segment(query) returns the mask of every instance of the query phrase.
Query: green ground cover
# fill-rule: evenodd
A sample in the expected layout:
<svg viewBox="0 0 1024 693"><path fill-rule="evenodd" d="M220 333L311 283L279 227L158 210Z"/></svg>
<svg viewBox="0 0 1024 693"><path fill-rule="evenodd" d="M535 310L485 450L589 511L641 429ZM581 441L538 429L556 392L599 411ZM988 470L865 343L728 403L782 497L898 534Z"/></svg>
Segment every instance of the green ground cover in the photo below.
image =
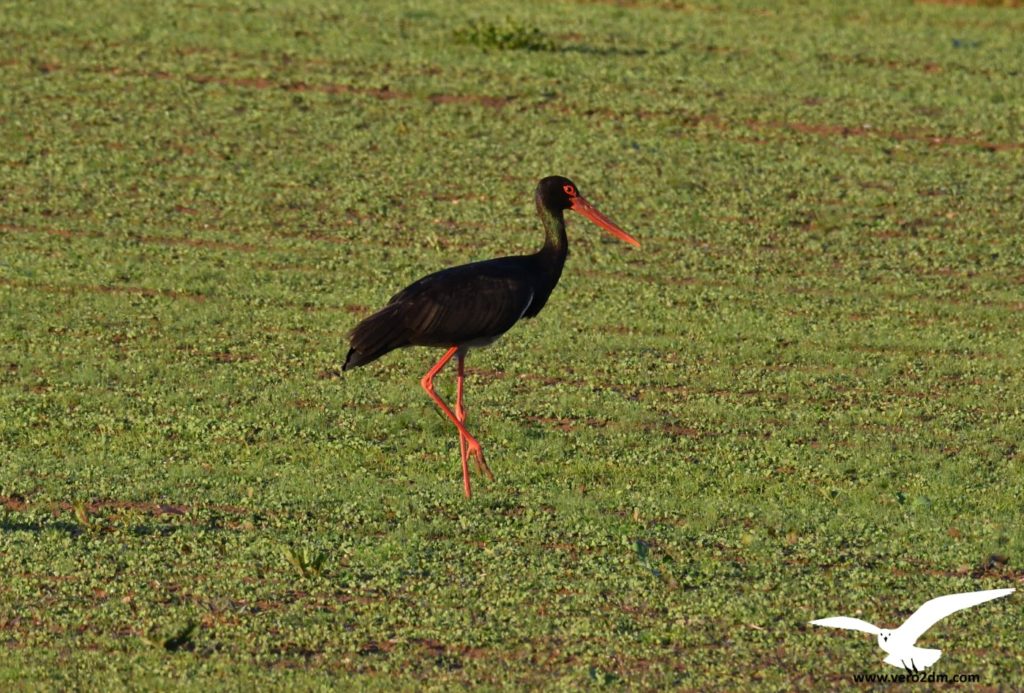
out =
<svg viewBox="0 0 1024 693"><path fill-rule="evenodd" d="M872 637L807 627L809 619L843 613L894 626L930 596L1022 584L1024 328L1024 10L894 2L217 2L0 2L0 687L162 688L535 686L845 688L853 674L888 670ZM449 264L535 249L542 238L531 196L537 178L561 173L644 245L636 251L571 218L568 267L544 313L468 359L470 422L498 479L462 498L457 437L417 385L439 352L414 348L342 376L347 329L411 280ZM976 673L989 688L1024 687L1020 594L938 624L920 643L945 650L935 673Z"/></svg>

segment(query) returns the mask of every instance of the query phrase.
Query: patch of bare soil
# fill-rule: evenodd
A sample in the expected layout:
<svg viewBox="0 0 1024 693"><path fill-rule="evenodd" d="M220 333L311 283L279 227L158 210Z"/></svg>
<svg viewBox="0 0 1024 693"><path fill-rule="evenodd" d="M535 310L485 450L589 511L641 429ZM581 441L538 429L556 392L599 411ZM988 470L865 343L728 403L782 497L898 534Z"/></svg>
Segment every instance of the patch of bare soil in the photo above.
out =
<svg viewBox="0 0 1024 693"><path fill-rule="evenodd" d="M1017 8L1024 7L1024 0L916 0L917 4L931 4L947 6L963 6L989 8Z"/></svg>
<svg viewBox="0 0 1024 693"><path fill-rule="evenodd" d="M22 511L27 509L28 504L25 498L18 494L14 494L4 497L0 497L0 504L6 509L10 511Z"/></svg>
<svg viewBox="0 0 1024 693"><path fill-rule="evenodd" d="M251 511L238 506L223 505L192 507L181 504L129 501L110 499L92 501L84 505L86 510L93 513L107 509L131 511L156 516L166 515L183 516L195 510L214 510L231 514L246 514ZM50 507L55 516L60 511L66 512L74 509L72 504L67 502L59 502Z"/></svg>
<svg viewBox="0 0 1024 693"><path fill-rule="evenodd" d="M136 512L156 516L168 515L177 516L183 516L195 510L213 510L230 514L246 514L251 511L238 506L224 505L216 505L197 507L191 507L184 504L131 501L112 499L105 499L86 503L84 507L87 512L92 513L110 509ZM16 512L27 511L33 504L25 497L16 493L6 496L0 496L0 503L5 509ZM68 501L47 503L44 507L49 509L55 517L74 510L74 505Z"/></svg>
<svg viewBox="0 0 1024 693"><path fill-rule="evenodd" d="M239 243L193 238L154 236L140 236L135 238L141 243L150 244L173 245L183 245L200 248L223 249L244 252L255 252L261 249L258 246L246 243ZM79 231L62 228L54 228L0 224L0 232L21 233L39 233L68 239L77 238L106 238L106 234L94 232ZM175 207L176 212L188 214L197 214L198 210L180 206Z"/></svg>
<svg viewBox="0 0 1024 693"><path fill-rule="evenodd" d="M185 299L197 302L205 302L208 297L202 294L185 292L169 289L156 289L145 287L127 286L91 285L58 285L43 283L20 282L8 279L0 278L0 286L7 286L32 289L48 292L69 294L90 293L123 294L141 295L150 297L155 296L177 299Z"/></svg>
<svg viewBox="0 0 1024 693"><path fill-rule="evenodd" d="M0 224L0 231L15 233L41 233L66 238L72 238L81 236L86 237L93 237L96 235L83 232L77 232L65 229L22 226L7 224Z"/></svg>
<svg viewBox="0 0 1024 693"><path fill-rule="evenodd" d="M300 93L351 94L367 95L382 100L407 99L416 98L415 94L391 89L387 84L382 87L364 87L341 83L331 83L313 84L302 81L280 82L264 77L234 77L228 76L190 73L183 76L189 81L200 84L215 84L250 89L267 90L276 89L284 91ZM477 104L498 110L513 101L511 97L465 94L442 94L431 94L427 99L437 105L467 103ZM104 69L106 73L118 76L140 76L155 79L176 79L176 75L165 71L147 72L143 73L115 67Z"/></svg>
<svg viewBox="0 0 1024 693"><path fill-rule="evenodd" d="M250 354L242 354L224 351L213 353L210 357L215 363L231 363L244 362L256 360L257 356Z"/></svg>
<svg viewBox="0 0 1024 693"><path fill-rule="evenodd" d="M528 420L557 429L564 432L572 432L579 424L583 423L591 427L603 427L607 425L607 422L593 418L578 419L563 417L526 416Z"/></svg>
<svg viewBox="0 0 1024 693"><path fill-rule="evenodd" d="M1012 567L1009 558L1000 554L991 554L976 565L972 566L964 564L952 569L938 569L921 565L913 565L910 569L898 567L892 569L893 574L899 576L927 574L942 577L962 577L969 576L974 579L993 578L1009 579L1018 582L1024 582L1024 568ZM954 540L961 536L958 529L951 527L946 533Z"/></svg>
<svg viewBox="0 0 1024 693"><path fill-rule="evenodd" d="M429 97L430 102L438 105L447 104L473 103L496 109L500 109L510 104L514 100L510 97L499 97L482 95L464 94L434 94Z"/></svg>
<svg viewBox="0 0 1024 693"><path fill-rule="evenodd" d="M257 246L250 244L190 238L170 237L145 236L137 238L141 243L165 245L182 245L200 248L220 249L233 250L241 252L255 252L259 250Z"/></svg>
<svg viewBox="0 0 1024 693"><path fill-rule="evenodd" d="M969 146L991 151L1006 151L1024 148L1024 142L997 142L966 137L937 135L923 131L887 131L866 126L855 126L826 123L810 123L795 121L768 121L746 120L745 125L755 130L781 130L824 137L876 137L900 141L916 141L925 142L934 146Z"/></svg>
<svg viewBox="0 0 1024 693"><path fill-rule="evenodd" d="M389 86L378 88L356 87L350 85L337 83L316 85L312 85L302 82L296 82L287 84L278 85L270 84L260 88L272 88L276 86L287 91L300 92L315 92L332 94L353 93L372 96L381 100L401 99L412 98L412 95L403 92L391 90Z"/></svg>

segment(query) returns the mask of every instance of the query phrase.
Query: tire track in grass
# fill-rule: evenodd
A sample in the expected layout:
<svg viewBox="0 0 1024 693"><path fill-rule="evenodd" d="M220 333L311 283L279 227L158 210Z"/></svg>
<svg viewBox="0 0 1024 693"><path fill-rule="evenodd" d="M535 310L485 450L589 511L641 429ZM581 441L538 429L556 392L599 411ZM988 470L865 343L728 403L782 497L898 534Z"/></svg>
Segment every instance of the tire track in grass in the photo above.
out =
<svg viewBox="0 0 1024 693"><path fill-rule="evenodd" d="M172 289L157 289L148 287L132 286L69 284L59 285L40 282L21 282L0 277L0 286L38 290L46 292L68 294L73 295L83 293L124 294L152 297L162 297L176 299L182 299L202 303L207 301L208 296L204 294L180 291Z"/></svg>
<svg viewBox="0 0 1024 693"><path fill-rule="evenodd" d="M251 514L252 510L238 506L220 504L191 506L180 503L120 500L116 499L103 499L83 504L83 508L90 514L109 509L138 512L156 517L164 515L183 516L200 511L212 511L235 515ZM74 505L66 501L59 501L36 503L20 493L0 497L0 505L10 512L25 512L41 508L49 510L55 517L74 510Z"/></svg>
<svg viewBox="0 0 1024 693"><path fill-rule="evenodd" d="M96 231L82 231L65 228L5 224L0 226L0 232L51 235L70 240L79 239L99 239L132 241L142 244L171 245L183 245L202 249L231 250L246 253L264 252L270 254L277 253L293 255L306 249L298 249L291 245L255 244L199 238L174 236L138 235L126 236L122 234L107 233ZM312 245L344 245L354 242L353 239L314 232L293 234L281 233L268 235L268 238L291 240L297 239L308 242ZM463 251L477 251L481 245L473 240L438 239L437 245L444 249ZM424 244L409 238L386 237L377 241L379 248L423 248ZM364 221L368 226L380 222L376 219L368 219ZM445 226L445 221L437 221L436 225Z"/></svg>
<svg viewBox="0 0 1024 693"><path fill-rule="evenodd" d="M616 120L665 118L685 127L712 126L725 132L745 128L757 131L778 131L832 138L871 137L896 141L922 142L934 146L944 146L974 148L992 152L1024 150L1024 141L997 141L982 137L968 137L920 131L895 131L873 128L869 126L822 122L786 121L750 119L734 121L712 114L691 113L676 110L656 111L641 109L623 111L607 108L579 108L556 98L532 105L536 108L550 108L578 117L612 118ZM517 101L517 95L497 95L434 93L423 95L381 87L370 87L341 83L326 83L312 84L302 81L276 81L263 77L244 77L191 73L179 75L163 71L138 71L112 67L92 70L119 77L138 77L167 80L182 79L199 84L211 84L257 90L365 95L384 101L397 100L425 100L437 106L471 104L499 111ZM922 68L929 73L941 72L941 67L929 63Z"/></svg>
<svg viewBox="0 0 1024 693"><path fill-rule="evenodd" d="M117 67L89 68L91 72L119 77L139 77L160 80L182 79L199 84L212 84L258 90L278 90L286 92L307 92L329 94L349 94L369 96L382 101L424 99L436 105L459 104L477 104L497 111L515 101L516 96L501 96L466 94L432 93L424 96L392 89L387 85L380 87L359 86L345 83L310 83L303 81L277 81L262 77L243 77L194 73L176 74L161 70L155 71L128 70Z"/></svg>

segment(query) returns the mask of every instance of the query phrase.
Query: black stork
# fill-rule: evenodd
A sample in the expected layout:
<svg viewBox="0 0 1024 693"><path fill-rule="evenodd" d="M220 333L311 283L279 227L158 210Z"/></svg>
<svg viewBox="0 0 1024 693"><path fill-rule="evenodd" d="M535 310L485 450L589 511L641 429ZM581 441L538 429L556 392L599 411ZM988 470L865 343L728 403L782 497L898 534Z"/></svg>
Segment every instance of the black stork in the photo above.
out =
<svg viewBox="0 0 1024 693"><path fill-rule="evenodd" d="M560 176L550 176L539 181L535 194L536 207L545 229L545 245L537 252L529 255L504 257L452 267L423 277L394 296L385 307L361 321L351 332L351 347L342 370L348 370L371 362L395 349L408 346L446 347L445 355L421 378L421 386L456 427L459 433L465 496L471 497L468 456L473 454L479 472L493 479L493 475L486 464L481 446L465 427L466 413L463 403L464 361L468 349L490 345L522 318L532 318L540 312L559 280L568 252L564 210L577 212L623 241L639 247L639 242L598 211L581 195L572 181ZM433 379L453 357L457 357L456 403L454 413L433 389Z"/></svg>

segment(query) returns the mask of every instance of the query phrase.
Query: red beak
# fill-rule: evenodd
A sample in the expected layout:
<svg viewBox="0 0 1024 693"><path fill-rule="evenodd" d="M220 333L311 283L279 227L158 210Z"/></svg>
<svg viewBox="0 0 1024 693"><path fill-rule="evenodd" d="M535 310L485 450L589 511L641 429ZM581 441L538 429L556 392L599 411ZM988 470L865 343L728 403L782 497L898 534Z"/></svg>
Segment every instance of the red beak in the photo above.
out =
<svg viewBox="0 0 1024 693"><path fill-rule="evenodd" d="M636 247L640 247L640 243L634 238L623 230L610 219L604 215L595 208L581 196L572 197L572 210L582 215L597 225L603 228L621 240L630 244Z"/></svg>

